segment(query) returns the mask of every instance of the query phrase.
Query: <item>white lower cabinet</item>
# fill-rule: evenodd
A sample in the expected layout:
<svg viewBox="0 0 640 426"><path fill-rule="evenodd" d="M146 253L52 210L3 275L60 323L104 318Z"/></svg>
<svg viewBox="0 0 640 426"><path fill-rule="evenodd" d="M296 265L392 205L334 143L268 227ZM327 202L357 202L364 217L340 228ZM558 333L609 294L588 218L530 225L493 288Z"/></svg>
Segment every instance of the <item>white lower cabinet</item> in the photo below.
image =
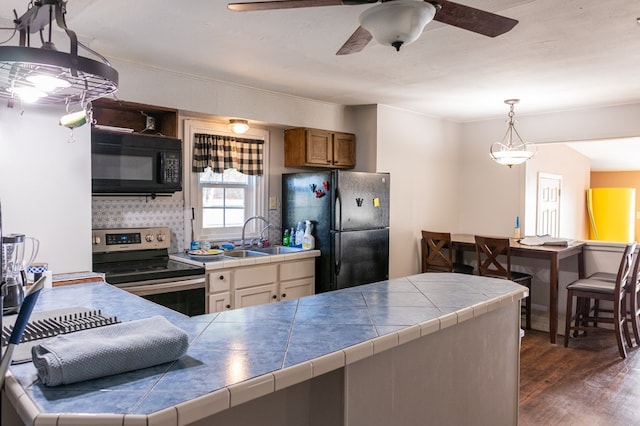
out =
<svg viewBox="0 0 640 426"><path fill-rule="evenodd" d="M260 285L255 287L249 287L235 290L234 294L235 308L239 308L258 305L265 304L277 301L278 297L278 286L275 284Z"/></svg>
<svg viewBox="0 0 640 426"><path fill-rule="evenodd" d="M277 301L294 299L314 294L315 286L315 258L307 258L299 260L281 262L209 271L207 275L208 313L220 312L226 310L271 303Z"/></svg>
<svg viewBox="0 0 640 426"><path fill-rule="evenodd" d="M279 300L289 300L298 298L314 294L315 279L311 278L305 278L305 279L289 281L285 282L281 282L279 287Z"/></svg>
<svg viewBox="0 0 640 426"><path fill-rule="evenodd" d="M231 300L231 293L227 291L228 292L215 293L208 296L209 306L209 313L219 312L232 309Z"/></svg>

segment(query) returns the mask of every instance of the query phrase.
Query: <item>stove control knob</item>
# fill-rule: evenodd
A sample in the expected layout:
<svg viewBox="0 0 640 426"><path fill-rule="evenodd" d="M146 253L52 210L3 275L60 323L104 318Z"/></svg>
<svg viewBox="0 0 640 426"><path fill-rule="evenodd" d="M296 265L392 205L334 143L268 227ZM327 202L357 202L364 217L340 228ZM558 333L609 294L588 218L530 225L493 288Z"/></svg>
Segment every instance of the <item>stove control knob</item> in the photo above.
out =
<svg viewBox="0 0 640 426"><path fill-rule="evenodd" d="M156 238L157 238L157 241L161 242L165 240L165 234L161 233L159 233Z"/></svg>
<svg viewBox="0 0 640 426"><path fill-rule="evenodd" d="M101 242L101 238L98 236L94 236L93 239L93 244L96 245L100 244Z"/></svg>
<svg viewBox="0 0 640 426"><path fill-rule="evenodd" d="M154 236L152 234L148 234L145 236L145 240L148 242L153 242L154 240Z"/></svg>

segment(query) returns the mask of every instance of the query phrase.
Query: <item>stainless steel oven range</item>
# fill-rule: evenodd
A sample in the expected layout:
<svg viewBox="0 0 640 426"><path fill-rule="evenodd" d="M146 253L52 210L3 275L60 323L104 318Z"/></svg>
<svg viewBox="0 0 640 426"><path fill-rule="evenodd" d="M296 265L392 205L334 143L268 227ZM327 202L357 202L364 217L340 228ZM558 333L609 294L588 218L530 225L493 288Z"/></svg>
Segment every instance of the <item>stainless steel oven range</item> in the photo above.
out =
<svg viewBox="0 0 640 426"><path fill-rule="evenodd" d="M190 316L206 313L205 280L205 268L179 262L169 259L170 231L168 227L148 227L146 228L96 229L92 230L92 262L94 271L104 273L106 282L129 292Z"/></svg>

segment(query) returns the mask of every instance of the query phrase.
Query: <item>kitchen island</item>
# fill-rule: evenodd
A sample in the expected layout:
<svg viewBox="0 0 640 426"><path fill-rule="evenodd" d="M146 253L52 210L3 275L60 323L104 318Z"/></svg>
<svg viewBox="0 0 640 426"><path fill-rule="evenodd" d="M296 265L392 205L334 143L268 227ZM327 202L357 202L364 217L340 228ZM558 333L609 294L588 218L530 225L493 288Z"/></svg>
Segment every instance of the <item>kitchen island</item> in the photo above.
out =
<svg viewBox="0 0 640 426"><path fill-rule="evenodd" d="M86 283L43 290L35 311L43 311L79 306L100 310L125 321L161 315L189 334L190 347L186 355L175 362L121 374L58 387L46 387L38 380L32 363L11 366L3 396L3 419L14 414L25 424L66 426L71 425L250 425L348 425L507 424L517 424L520 318L520 299L527 296L527 289L509 281L468 275L427 273L276 303L189 318L104 283Z"/></svg>

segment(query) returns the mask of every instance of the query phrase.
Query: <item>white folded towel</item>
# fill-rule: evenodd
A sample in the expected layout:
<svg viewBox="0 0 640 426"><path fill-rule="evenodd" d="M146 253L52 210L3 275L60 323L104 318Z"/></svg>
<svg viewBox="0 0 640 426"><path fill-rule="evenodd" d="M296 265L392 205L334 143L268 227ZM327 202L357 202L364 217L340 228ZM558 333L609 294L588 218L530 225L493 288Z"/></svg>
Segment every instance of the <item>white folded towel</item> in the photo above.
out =
<svg viewBox="0 0 640 426"><path fill-rule="evenodd" d="M58 336L32 348L32 359L37 371L39 379L47 386L54 386L82 381L144 368L173 361L185 354L189 346L187 334L181 329L173 325L163 317L155 316L150 318L111 325Z"/></svg>

